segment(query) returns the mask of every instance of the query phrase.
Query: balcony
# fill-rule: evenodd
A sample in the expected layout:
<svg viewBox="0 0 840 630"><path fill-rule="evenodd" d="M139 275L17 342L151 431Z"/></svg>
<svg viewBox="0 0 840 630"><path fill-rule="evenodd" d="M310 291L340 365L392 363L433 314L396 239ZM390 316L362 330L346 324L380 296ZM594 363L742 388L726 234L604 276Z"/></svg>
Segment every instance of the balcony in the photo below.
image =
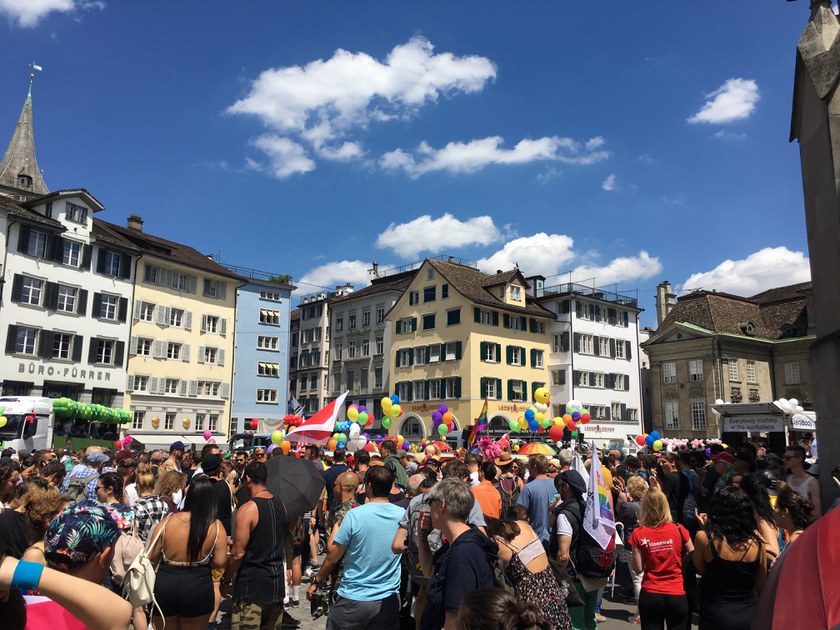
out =
<svg viewBox="0 0 840 630"><path fill-rule="evenodd" d="M638 308L638 295L633 296L571 282L544 287L543 292L543 296L572 294L591 298L620 305L634 308Z"/></svg>

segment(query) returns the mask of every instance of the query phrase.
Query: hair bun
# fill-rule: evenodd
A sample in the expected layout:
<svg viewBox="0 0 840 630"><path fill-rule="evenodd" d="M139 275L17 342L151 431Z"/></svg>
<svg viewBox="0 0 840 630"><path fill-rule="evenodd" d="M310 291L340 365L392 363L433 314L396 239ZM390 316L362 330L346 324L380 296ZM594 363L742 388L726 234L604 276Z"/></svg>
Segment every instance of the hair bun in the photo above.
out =
<svg viewBox="0 0 840 630"><path fill-rule="evenodd" d="M521 630L526 630L548 628L541 612L537 607L532 604L524 602L520 598L516 613L518 617L518 622L515 627Z"/></svg>

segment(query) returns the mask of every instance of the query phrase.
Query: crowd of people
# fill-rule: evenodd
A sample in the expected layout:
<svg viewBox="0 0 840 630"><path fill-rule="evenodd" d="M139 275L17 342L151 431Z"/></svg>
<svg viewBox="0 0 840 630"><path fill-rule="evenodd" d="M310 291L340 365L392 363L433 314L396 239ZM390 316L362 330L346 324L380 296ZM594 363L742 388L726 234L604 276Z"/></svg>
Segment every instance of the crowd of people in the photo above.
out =
<svg viewBox="0 0 840 630"><path fill-rule="evenodd" d="M40 627L60 618L67 628L216 628L224 610L233 628L297 628L302 598L314 618L325 616L327 630L372 628L461 629L591 629L604 620L600 608L605 587L616 571L626 601L638 607L628 621L646 629L689 628L697 618L701 629L721 630L750 628L763 584L777 562L821 513L818 487L802 446L790 445L782 458L746 443L734 450L715 444L711 451L649 452L599 451L598 459L566 449L553 458L539 455L523 458L504 448L476 453L443 453L431 444L423 454L408 454L386 439L375 453L333 451L311 444L287 455L274 446L223 452L213 443L194 453L176 441L167 452L91 447L80 453L50 449L32 453L3 451L0 461L0 613L6 627ZM306 459L325 480L321 499L305 514L289 514L283 495L270 491L268 459L288 456ZM606 555L584 525L587 484L583 477L597 460L617 526L616 547ZM141 555L156 569L151 605L131 606L127 574Z"/></svg>

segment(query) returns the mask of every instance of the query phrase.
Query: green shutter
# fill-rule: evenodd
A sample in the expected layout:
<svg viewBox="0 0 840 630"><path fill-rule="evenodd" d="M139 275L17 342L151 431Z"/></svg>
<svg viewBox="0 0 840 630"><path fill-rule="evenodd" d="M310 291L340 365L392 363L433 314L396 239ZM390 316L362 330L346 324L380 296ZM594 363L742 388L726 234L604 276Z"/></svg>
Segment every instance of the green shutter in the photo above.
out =
<svg viewBox="0 0 840 630"><path fill-rule="evenodd" d="M455 398L460 400L461 396L461 377L455 377L454 390Z"/></svg>
<svg viewBox="0 0 840 630"><path fill-rule="evenodd" d="M524 315L519 318L520 320L520 324L519 329L523 331L524 331L528 328L526 328L527 324L527 319Z"/></svg>
<svg viewBox="0 0 840 630"><path fill-rule="evenodd" d="M462 357L462 342L457 340L456 345L455 352L455 356L456 360L460 360Z"/></svg>
<svg viewBox="0 0 840 630"><path fill-rule="evenodd" d="M508 345L506 348L506 361L508 365L512 365L513 355L513 346Z"/></svg>
<svg viewBox="0 0 840 630"><path fill-rule="evenodd" d="M502 380L500 379L495 379L496 383L496 398L501 400L502 396Z"/></svg>
<svg viewBox="0 0 840 630"><path fill-rule="evenodd" d="M531 349L530 352L530 357L531 365L534 366L536 365L536 356L537 350L535 349Z"/></svg>
<svg viewBox="0 0 840 630"><path fill-rule="evenodd" d="M511 328L511 318L509 314L504 314L503 321L504 328Z"/></svg>
<svg viewBox="0 0 840 630"><path fill-rule="evenodd" d="M493 312L492 313L492 325L495 326L499 326L499 313L495 311Z"/></svg>
<svg viewBox="0 0 840 630"><path fill-rule="evenodd" d="M428 380L424 382L424 398L425 400L429 400L430 394L430 380L429 382Z"/></svg>
<svg viewBox="0 0 840 630"><path fill-rule="evenodd" d="M411 330L412 332L416 332L417 328L417 318L415 317L411 319Z"/></svg>
<svg viewBox="0 0 840 630"><path fill-rule="evenodd" d="M495 344L496 350L496 354L495 354L497 362L501 362L501 351L502 347L501 344Z"/></svg>
<svg viewBox="0 0 840 630"><path fill-rule="evenodd" d="M480 342L480 360L482 361L486 361L487 359L487 345L489 345L485 342Z"/></svg>
<svg viewBox="0 0 840 630"><path fill-rule="evenodd" d="M487 380L486 378L480 378L480 398L484 400L487 396L488 385Z"/></svg>
<svg viewBox="0 0 840 630"><path fill-rule="evenodd" d="M474 322L479 323L481 319L481 312L479 308L475 307L474 310Z"/></svg>
<svg viewBox="0 0 840 630"><path fill-rule="evenodd" d="M395 356L395 367L397 367L398 368L402 366L401 361L401 352L397 349Z"/></svg>
<svg viewBox="0 0 840 630"><path fill-rule="evenodd" d="M508 387L507 400L512 401L514 397L513 383L514 383L513 379L509 379L511 380L508 380Z"/></svg>
<svg viewBox="0 0 840 630"><path fill-rule="evenodd" d="M522 347L521 349L520 347L520 353L522 364L523 367L527 367L528 364L527 359L527 355L526 348Z"/></svg>

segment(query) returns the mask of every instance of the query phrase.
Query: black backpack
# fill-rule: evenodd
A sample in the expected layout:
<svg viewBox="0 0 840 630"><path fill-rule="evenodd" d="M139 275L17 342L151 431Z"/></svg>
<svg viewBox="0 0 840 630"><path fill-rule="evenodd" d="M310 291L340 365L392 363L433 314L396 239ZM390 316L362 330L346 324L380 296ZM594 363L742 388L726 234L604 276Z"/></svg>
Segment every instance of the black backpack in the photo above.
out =
<svg viewBox="0 0 840 630"><path fill-rule="evenodd" d="M606 550L602 549L598 542L589 534L583 526L583 516L585 512L585 503L581 500L565 502L558 509L558 514L565 514L573 530L570 555L576 571L584 577L595 579L609 577L615 568L615 561L612 549ZM557 545L556 522L551 543ZM556 550L552 553L556 556Z"/></svg>

